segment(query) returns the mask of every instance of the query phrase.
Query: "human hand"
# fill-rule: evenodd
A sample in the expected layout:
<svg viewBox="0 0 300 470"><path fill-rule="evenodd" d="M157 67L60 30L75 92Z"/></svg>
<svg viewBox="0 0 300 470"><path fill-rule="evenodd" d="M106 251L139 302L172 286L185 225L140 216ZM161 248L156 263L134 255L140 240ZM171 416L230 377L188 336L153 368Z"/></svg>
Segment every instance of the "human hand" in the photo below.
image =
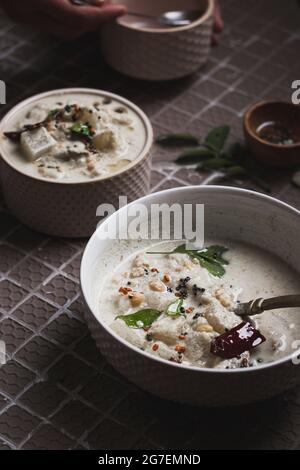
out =
<svg viewBox="0 0 300 470"><path fill-rule="evenodd" d="M125 6L114 4L114 5L98 0L92 0L92 4L80 6L72 4L70 0L28 0L24 1L16 0L0 0L1 4L8 15L17 22L30 25L35 29L53 34L64 39L72 40L77 38L86 32L96 30L103 23L113 19L123 14L126 10Z"/></svg>
<svg viewBox="0 0 300 470"><path fill-rule="evenodd" d="M224 27L224 22L223 22L221 9L218 1L216 1L215 9L214 14L214 24L212 40L212 44L215 45L219 44L220 33L221 33Z"/></svg>

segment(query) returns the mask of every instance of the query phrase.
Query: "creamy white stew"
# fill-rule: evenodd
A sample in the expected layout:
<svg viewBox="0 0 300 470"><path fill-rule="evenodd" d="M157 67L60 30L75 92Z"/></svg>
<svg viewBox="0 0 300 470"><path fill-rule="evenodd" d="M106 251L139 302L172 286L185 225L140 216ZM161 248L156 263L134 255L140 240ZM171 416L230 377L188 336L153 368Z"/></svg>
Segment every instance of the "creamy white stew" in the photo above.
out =
<svg viewBox="0 0 300 470"><path fill-rule="evenodd" d="M42 176L50 179L74 181L84 181L99 177L108 177L138 158L145 145L146 133L142 119L134 110L120 102L107 96L90 95L86 94L74 95L66 95L62 94L43 99L23 110L4 132L5 144L10 153L11 159L20 169L33 176Z"/></svg>
<svg viewBox="0 0 300 470"><path fill-rule="evenodd" d="M178 246L170 243L161 243L139 252L122 261L113 274L108 277L100 294L99 309L102 318L120 337L144 351L169 361L201 367L231 369L256 366L279 359L293 351L293 341L300 339L300 309L277 310L252 317L253 321L249 323L234 313L234 309L238 302L251 300L257 298L300 293L299 275L279 259L257 248L241 244L221 243L208 243L205 249L197 252L186 252L185 244Z"/></svg>

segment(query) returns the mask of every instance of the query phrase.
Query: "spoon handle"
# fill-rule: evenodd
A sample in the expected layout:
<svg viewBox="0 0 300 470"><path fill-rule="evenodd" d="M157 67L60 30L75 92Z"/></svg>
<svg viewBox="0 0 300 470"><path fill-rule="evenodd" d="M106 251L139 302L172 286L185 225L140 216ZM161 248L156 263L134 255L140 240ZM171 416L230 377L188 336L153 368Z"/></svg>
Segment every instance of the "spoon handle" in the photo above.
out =
<svg viewBox="0 0 300 470"><path fill-rule="evenodd" d="M237 306L235 310L235 313L240 316L251 316L263 313L265 311L283 308L300 307L300 295L288 295L284 296L280 296L267 299L260 298L246 303L242 303Z"/></svg>

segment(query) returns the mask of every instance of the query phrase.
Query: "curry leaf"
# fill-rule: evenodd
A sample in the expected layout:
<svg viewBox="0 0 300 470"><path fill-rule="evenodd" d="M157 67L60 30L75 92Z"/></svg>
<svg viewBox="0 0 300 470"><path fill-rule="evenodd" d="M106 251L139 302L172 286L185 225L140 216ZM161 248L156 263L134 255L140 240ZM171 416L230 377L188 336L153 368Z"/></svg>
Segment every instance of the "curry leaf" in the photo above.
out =
<svg viewBox="0 0 300 470"><path fill-rule="evenodd" d="M186 245L180 245L170 252L148 252L148 254L173 254L177 253L186 254L193 259L198 259L200 265L213 275L217 277L221 277L225 274L225 270L223 266L229 264L227 260L222 255L228 251L228 248L218 245L213 245L209 247L205 248L201 250L192 250L187 248Z"/></svg>
<svg viewBox="0 0 300 470"><path fill-rule="evenodd" d="M213 129L209 132L204 141L199 144L198 138L193 138L197 141L198 148L188 150L183 153L177 158L176 163L180 165L197 165L196 170L200 171L203 170L214 171L219 170L224 174L223 178L247 178L253 182L264 192L271 193L271 190L261 177L261 173L247 147L241 143L237 142L227 148L225 146L229 136L230 130L230 126L225 125ZM173 136L183 136L180 134L168 134L161 137L163 141L165 137L167 143L169 138L174 142ZM292 181L298 188L300 186L299 177L295 175ZM189 139L193 142L192 136L188 135Z"/></svg>
<svg viewBox="0 0 300 470"><path fill-rule="evenodd" d="M225 254L228 250L229 249L220 245L213 245L211 246L200 251L199 250L199 254L208 258L213 258L217 260L218 260L218 262L222 264L227 265L229 264L227 260L223 258L223 254Z"/></svg>
<svg viewBox="0 0 300 470"><path fill-rule="evenodd" d="M79 123L75 123L71 128L71 132L75 134L89 139L91 137L90 133L90 129L88 125L81 123L77 122Z"/></svg>
<svg viewBox="0 0 300 470"><path fill-rule="evenodd" d="M180 155L176 160L177 165L178 164L196 164L202 161L202 160L206 160L212 158L214 158L215 155L213 151L209 149L205 148L197 148L185 152Z"/></svg>
<svg viewBox="0 0 300 470"><path fill-rule="evenodd" d="M161 315L161 311L154 309L144 309L134 313L126 315L121 315L116 317L116 319L120 319L124 321L128 327L134 328L137 329L141 329L146 328L152 325L153 322Z"/></svg>
<svg viewBox="0 0 300 470"><path fill-rule="evenodd" d="M210 148L220 153L223 149L229 136L230 131L230 127L228 126L222 126L220 127L214 128L213 130L209 132L205 139L205 144Z"/></svg>
<svg viewBox="0 0 300 470"><path fill-rule="evenodd" d="M185 244L181 245L180 245L174 249L173 253L183 253L183 254L187 253L187 249ZM192 251L198 251L196 250L189 250Z"/></svg>
<svg viewBox="0 0 300 470"><path fill-rule="evenodd" d="M182 310L183 303L183 299L177 299L177 300L169 305L166 312L168 316L176 317L182 315L181 308Z"/></svg>
<svg viewBox="0 0 300 470"><path fill-rule="evenodd" d="M225 270L223 266L218 262L215 260L201 256L197 257L198 260L199 258L200 265L204 268L211 274L216 277L221 277L225 274Z"/></svg>
<svg viewBox="0 0 300 470"><path fill-rule="evenodd" d="M200 163L200 167L201 169L210 170L219 170L232 166L232 162L230 160L223 158L215 158L204 161L201 165Z"/></svg>
<svg viewBox="0 0 300 470"><path fill-rule="evenodd" d="M224 265L228 265L229 263L224 257L223 259L223 254L229 250L227 248L219 245L213 245L209 247L197 252L197 256L196 256L199 261L201 266L208 270L211 274L217 277L222 277L225 273Z"/></svg>
<svg viewBox="0 0 300 470"><path fill-rule="evenodd" d="M192 135L188 134L162 134L157 138L156 142L161 145L163 146L170 147L191 146L196 146L200 143L199 142L198 138Z"/></svg>
<svg viewBox="0 0 300 470"><path fill-rule="evenodd" d="M239 162L252 159L251 153L246 145L240 142L235 142L229 146L228 153L232 159Z"/></svg>
<svg viewBox="0 0 300 470"><path fill-rule="evenodd" d="M62 110L60 109L54 109L50 111L47 117L47 119L51 121L52 120L56 120L56 119L61 117L62 113Z"/></svg>

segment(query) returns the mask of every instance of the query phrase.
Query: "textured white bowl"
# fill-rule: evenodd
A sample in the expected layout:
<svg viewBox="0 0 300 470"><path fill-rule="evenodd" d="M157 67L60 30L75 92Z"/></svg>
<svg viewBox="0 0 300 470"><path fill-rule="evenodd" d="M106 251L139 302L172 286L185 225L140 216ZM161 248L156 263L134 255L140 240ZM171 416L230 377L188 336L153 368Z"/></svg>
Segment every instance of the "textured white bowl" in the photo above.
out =
<svg viewBox="0 0 300 470"><path fill-rule="evenodd" d="M189 75L195 72L207 62L210 53L213 22L214 0L127 0L123 2L127 5L129 11L141 12L156 16L166 11L190 9L201 9L205 12L199 19L186 26L157 29L143 26L136 27L128 20L128 16L120 18L116 21L104 25L101 29L101 44L103 56L107 63L120 72L133 78L158 81L178 79Z"/></svg>
<svg viewBox="0 0 300 470"><path fill-rule="evenodd" d="M285 391L300 381L299 367L293 364L291 355L276 362L248 369L226 370L201 369L190 366L180 365L160 359L138 349L117 336L102 320L94 289L99 290L106 274L115 268L118 243L122 246L121 242L101 239L101 233L113 224L117 214L113 214L98 229L89 241L83 256L80 275L83 295L87 305L86 320L97 345L110 364L131 381L146 390L167 399L198 405L218 406L242 404L267 398ZM138 201L148 206L154 203L205 204L205 233L207 237L223 237L256 245L279 256L300 274L300 246L299 242L300 212L293 208L271 197L250 191L234 188L213 186L203 187L194 186L168 190L147 196Z"/></svg>
<svg viewBox="0 0 300 470"><path fill-rule="evenodd" d="M52 236L69 237L88 237L93 233L98 222L96 215L97 207L103 203L117 206L119 202L119 195L127 195L129 202L148 194L150 188L151 166L151 149L153 142L153 133L151 123L143 111L131 102L117 95L97 89L79 88L71 88L67 89L55 90L33 96L19 103L6 114L0 124L0 180L6 204L12 213L23 223L33 229ZM139 156L134 161L115 173L105 178L99 177L87 181L77 182L71 182L63 180L54 180L41 176L33 176L27 174L12 161L9 151L5 150L3 132L10 130L12 124L21 111L45 98L53 96L64 96L69 94L82 95L92 95L99 99L105 97L110 98L134 111L140 118L145 127L146 139L144 147Z"/></svg>

